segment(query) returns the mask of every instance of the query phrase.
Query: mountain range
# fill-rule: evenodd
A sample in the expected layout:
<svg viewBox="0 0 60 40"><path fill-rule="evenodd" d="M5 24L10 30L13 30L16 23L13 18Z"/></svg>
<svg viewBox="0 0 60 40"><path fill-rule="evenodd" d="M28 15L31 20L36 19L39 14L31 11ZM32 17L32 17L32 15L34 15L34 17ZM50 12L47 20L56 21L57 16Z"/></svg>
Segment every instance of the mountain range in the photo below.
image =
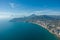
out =
<svg viewBox="0 0 60 40"><path fill-rule="evenodd" d="M48 20L53 20L51 21L56 20L60 20L60 16L58 15L59 16L55 15L37 15L33 14L27 17L15 18L14 18L11 20L9 21L16 22L20 22L32 20L43 20L41 21Z"/></svg>

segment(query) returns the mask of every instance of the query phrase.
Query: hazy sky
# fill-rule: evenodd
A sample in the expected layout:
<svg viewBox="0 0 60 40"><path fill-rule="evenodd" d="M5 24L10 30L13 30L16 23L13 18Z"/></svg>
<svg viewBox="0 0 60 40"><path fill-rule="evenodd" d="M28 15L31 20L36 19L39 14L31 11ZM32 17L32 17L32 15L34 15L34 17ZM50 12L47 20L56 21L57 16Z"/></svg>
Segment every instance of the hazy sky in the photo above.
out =
<svg viewBox="0 0 60 40"><path fill-rule="evenodd" d="M59 15L60 13L60 0L0 0L0 15L12 15L10 14L15 15L27 15L35 13L36 14L40 14L49 15L47 14L51 15L49 14L54 15Z"/></svg>

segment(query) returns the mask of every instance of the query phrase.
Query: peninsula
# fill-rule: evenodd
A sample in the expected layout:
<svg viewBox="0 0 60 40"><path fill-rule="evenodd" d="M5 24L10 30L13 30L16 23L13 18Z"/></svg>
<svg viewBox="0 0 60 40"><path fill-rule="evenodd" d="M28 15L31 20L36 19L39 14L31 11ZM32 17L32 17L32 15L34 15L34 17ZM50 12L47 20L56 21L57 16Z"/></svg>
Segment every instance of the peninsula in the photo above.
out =
<svg viewBox="0 0 60 40"><path fill-rule="evenodd" d="M27 17L19 18L14 18L11 20L9 21L14 22L27 22L36 24L41 26L46 29L51 33L55 35L60 38L60 16L54 15L37 15L33 14Z"/></svg>

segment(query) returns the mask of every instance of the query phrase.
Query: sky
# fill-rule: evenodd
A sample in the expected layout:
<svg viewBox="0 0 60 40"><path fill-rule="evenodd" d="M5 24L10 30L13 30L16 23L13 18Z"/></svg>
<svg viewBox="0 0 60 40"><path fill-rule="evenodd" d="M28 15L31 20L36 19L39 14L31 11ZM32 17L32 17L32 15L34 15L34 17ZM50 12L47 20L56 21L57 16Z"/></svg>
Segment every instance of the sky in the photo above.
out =
<svg viewBox="0 0 60 40"><path fill-rule="evenodd" d="M0 17L3 17L5 15L6 16L10 16L8 15L13 16L11 15L18 17L23 16L27 16L32 14L43 15L60 15L60 0L0 0Z"/></svg>

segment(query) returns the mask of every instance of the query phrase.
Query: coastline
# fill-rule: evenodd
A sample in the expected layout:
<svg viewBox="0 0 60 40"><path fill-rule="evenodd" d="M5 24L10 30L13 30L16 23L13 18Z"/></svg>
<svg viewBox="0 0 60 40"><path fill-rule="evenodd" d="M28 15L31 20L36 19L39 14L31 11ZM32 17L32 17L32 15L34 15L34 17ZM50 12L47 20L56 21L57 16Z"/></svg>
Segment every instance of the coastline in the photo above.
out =
<svg viewBox="0 0 60 40"><path fill-rule="evenodd" d="M57 37L58 40L60 40L60 36L54 33L50 30L46 27L48 26L44 26L38 23L30 22L28 23L32 23L40 26L47 30L56 37Z"/></svg>

